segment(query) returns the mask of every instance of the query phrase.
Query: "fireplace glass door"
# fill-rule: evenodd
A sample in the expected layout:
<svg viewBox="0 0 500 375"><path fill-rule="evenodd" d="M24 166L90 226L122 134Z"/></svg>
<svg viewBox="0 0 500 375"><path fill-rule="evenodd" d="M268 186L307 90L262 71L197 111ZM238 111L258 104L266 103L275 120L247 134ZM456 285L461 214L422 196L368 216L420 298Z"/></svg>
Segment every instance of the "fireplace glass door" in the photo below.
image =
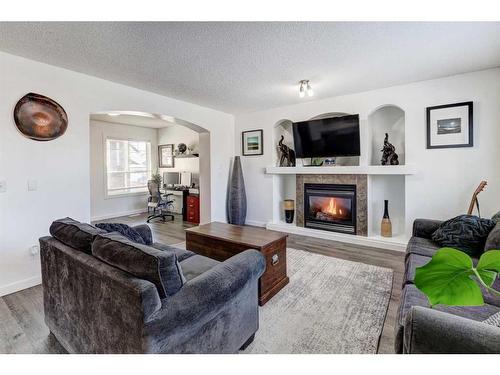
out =
<svg viewBox="0 0 500 375"><path fill-rule="evenodd" d="M304 222L306 227L352 234L356 234L356 185L322 184L305 184L304 215Z"/></svg>

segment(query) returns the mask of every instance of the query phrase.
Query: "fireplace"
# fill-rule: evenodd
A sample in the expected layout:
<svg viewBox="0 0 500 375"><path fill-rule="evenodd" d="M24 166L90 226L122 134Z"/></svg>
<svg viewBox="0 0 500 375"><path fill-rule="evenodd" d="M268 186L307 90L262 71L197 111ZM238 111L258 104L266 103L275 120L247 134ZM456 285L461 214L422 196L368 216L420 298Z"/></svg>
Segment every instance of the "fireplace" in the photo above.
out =
<svg viewBox="0 0 500 375"><path fill-rule="evenodd" d="M356 234L356 185L332 184L304 184L304 227L312 228L351 234Z"/></svg>

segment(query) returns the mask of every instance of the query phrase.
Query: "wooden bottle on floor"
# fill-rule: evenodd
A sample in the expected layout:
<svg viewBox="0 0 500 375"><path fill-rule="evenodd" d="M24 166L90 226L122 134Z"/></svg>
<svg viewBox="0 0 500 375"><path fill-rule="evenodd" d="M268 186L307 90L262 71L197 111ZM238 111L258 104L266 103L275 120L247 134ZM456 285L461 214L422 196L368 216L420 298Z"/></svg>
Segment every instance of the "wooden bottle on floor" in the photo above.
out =
<svg viewBox="0 0 500 375"><path fill-rule="evenodd" d="M381 224L381 236L386 237L392 237L392 224L389 217L388 208L388 200L384 200L384 213L383 218Z"/></svg>

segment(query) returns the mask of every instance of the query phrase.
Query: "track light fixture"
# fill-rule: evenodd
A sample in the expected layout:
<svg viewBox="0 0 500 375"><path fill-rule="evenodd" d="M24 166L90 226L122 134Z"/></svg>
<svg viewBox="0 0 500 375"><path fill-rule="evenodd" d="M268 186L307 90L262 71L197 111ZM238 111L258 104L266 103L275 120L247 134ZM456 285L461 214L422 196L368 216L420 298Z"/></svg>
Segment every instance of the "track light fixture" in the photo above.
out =
<svg viewBox="0 0 500 375"><path fill-rule="evenodd" d="M309 80L302 80L300 81L299 82L299 97L301 98L305 97L306 92L309 97L310 97L314 95L314 93L310 84Z"/></svg>

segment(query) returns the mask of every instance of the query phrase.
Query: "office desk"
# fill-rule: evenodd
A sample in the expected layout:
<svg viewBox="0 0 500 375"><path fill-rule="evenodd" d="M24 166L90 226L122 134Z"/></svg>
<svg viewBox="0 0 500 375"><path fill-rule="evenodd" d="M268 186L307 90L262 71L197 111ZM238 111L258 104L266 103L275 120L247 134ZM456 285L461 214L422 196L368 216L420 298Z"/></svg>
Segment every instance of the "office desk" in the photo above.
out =
<svg viewBox="0 0 500 375"><path fill-rule="evenodd" d="M194 194L198 193L198 195L200 190L186 187L181 189L171 189L169 188L165 189L161 189L161 192L165 194L173 194L175 198L174 207L173 211L176 213L182 214L183 218L183 221L188 221L187 212L187 198L190 194ZM180 207L176 204L179 199L181 203Z"/></svg>

